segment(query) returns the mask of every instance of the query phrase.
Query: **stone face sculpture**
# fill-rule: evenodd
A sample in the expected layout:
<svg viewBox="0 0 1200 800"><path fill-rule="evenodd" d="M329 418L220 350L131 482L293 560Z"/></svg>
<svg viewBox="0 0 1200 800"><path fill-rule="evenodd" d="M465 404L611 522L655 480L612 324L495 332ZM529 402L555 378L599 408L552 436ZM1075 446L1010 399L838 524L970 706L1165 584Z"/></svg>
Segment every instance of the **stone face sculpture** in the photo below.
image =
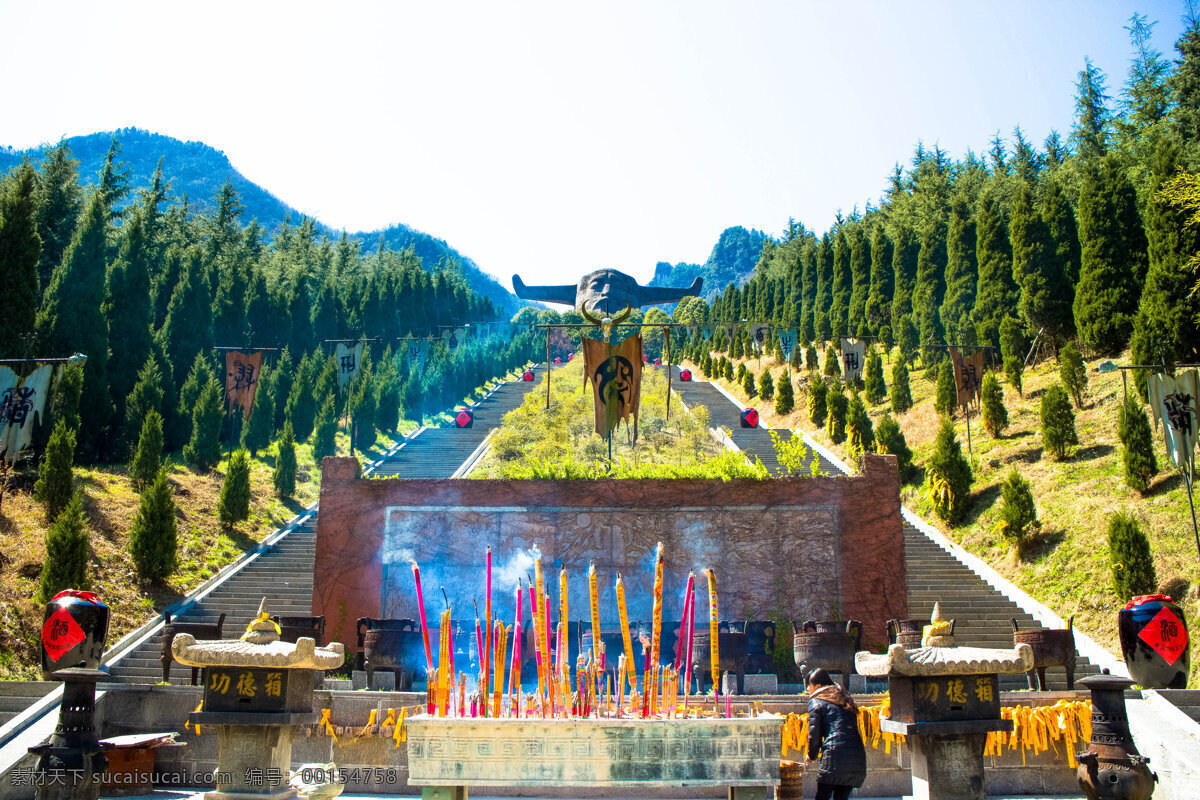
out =
<svg viewBox="0 0 1200 800"><path fill-rule="evenodd" d="M633 277L615 269L600 269L583 276L576 285L552 285L526 286L518 275L513 275L512 280L514 292L518 298L532 300L571 305L577 310L609 315L623 311L627 307L634 308L649 305L675 302L685 297L700 295L703 279L698 276L690 287L652 287L640 285Z"/></svg>

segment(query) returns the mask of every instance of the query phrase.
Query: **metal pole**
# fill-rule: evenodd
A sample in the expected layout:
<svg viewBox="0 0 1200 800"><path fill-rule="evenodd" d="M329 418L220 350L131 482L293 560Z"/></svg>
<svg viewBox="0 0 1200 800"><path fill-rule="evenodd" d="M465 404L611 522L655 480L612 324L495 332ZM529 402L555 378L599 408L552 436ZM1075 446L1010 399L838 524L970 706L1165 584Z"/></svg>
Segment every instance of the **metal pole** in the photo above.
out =
<svg viewBox="0 0 1200 800"><path fill-rule="evenodd" d="M1200 554L1200 529L1197 528L1197 520L1193 497L1193 477L1190 468L1184 476L1188 492L1189 505L1193 523L1194 535L1196 539L1198 554Z"/></svg>
<svg viewBox="0 0 1200 800"><path fill-rule="evenodd" d="M550 409L550 386L551 374L550 351L550 329L546 328L546 359L547 371L546 382L547 386L546 395L546 409Z"/></svg>
<svg viewBox="0 0 1200 800"><path fill-rule="evenodd" d="M970 425L970 405L969 403L965 406L966 426L968 442L968 448L969 456L973 456L971 440Z"/></svg>
<svg viewBox="0 0 1200 800"><path fill-rule="evenodd" d="M666 421L669 421L669 417L671 396L671 387L672 371L670 341L671 331L670 327L664 327L667 362L667 386L666 409Z"/></svg>

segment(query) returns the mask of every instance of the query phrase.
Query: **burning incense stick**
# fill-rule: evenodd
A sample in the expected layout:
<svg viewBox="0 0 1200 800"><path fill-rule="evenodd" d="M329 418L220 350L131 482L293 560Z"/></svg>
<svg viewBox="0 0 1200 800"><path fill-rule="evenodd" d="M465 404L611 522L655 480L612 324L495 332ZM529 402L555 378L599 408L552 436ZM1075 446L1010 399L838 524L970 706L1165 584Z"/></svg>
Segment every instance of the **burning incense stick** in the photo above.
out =
<svg viewBox="0 0 1200 800"><path fill-rule="evenodd" d="M434 668L428 627L418 564L413 560L412 567L415 582L418 606L427 664L427 681L432 680L432 675Z"/></svg>
<svg viewBox="0 0 1200 800"><path fill-rule="evenodd" d="M686 716L687 698L691 689L691 682L696 603L694 585L694 574L689 573L688 591L689 611L686 626L686 649L684 659L684 707Z"/></svg>
<svg viewBox="0 0 1200 800"><path fill-rule="evenodd" d="M720 674L719 668L718 603L715 570L709 568L704 571L708 578L709 596L710 656L714 695L714 701L719 696Z"/></svg>
<svg viewBox="0 0 1200 800"><path fill-rule="evenodd" d="M626 662L627 675L631 692L636 688L636 684L631 635L628 618L623 580L619 571L616 576L615 586L624 651ZM623 671L621 678L625 679L626 675Z"/></svg>
<svg viewBox="0 0 1200 800"><path fill-rule="evenodd" d="M515 597L515 611L514 638L510 670L510 702L515 712L521 690L521 655L523 635L522 616L522 597L521 580L519 577Z"/></svg>
<svg viewBox="0 0 1200 800"><path fill-rule="evenodd" d="M496 666L493 693L493 716L498 718L501 714L501 701L504 685L504 661L509 629L505 627L501 621L497 620L496 625L496 634L497 642L495 651L496 657Z"/></svg>
<svg viewBox="0 0 1200 800"><path fill-rule="evenodd" d="M484 644L484 650L481 656L482 661L481 672L482 693L486 698L486 691L488 684L488 679L492 669L492 628L493 624L492 613L492 552L489 545L486 549L486 586L484 630L487 634ZM484 702L481 716L487 716L487 703Z"/></svg>
<svg viewBox="0 0 1200 800"><path fill-rule="evenodd" d="M556 641L558 650L556 662L560 670L565 665L569 669L570 665L568 657L569 645L567 638L567 629L569 617L568 612L568 581L567 572L564 565L560 570L559 586L560 596L560 616L558 636Z"/></svg>
<svg viewBox="0 0 1200 800"><path fill-rule="evenodd" d="M598 581L594 561L589 564L588 576L589 580L590 602L592 633L592 649L598 662L603 651L600 633Z"/></svg>
<svg viewBox="0 0 1200 800"><path fill-rule="evenodd" d="M652 629L651 652L651 665L656 669L660 662L662 599L662 590L664 565L663 561L664 549L662 541L657 544L655 556L655 571L653 591ZM651 687L652 694L651 705L654 706L654 693L656 685L653 681Z"/></svg>

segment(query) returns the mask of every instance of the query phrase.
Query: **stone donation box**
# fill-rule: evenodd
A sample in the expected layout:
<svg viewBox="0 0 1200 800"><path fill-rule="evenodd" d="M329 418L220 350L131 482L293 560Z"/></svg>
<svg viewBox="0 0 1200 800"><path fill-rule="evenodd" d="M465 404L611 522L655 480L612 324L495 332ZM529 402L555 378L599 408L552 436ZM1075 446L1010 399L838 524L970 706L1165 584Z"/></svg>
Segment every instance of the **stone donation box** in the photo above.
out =
<svg viewBox="0 0 1200 800"><path fill-rule="evenodd" d="M925 635L924 646L911 649L893 643L885 656L861 652L856 655L856 670L864 676L889 678L890 714L879 721L883 731L904 735L911 750L913 800L985 800L983 756L988 732L1012 730L1012 722L1001 718L998 674L1025 673L1034 666L1032 649L1024 643L1010 650L953 646L952 623L941 622L936 607L930 635Z"/></svg>
<svg viewBox="0 0 1200 800"><path fill-rule="evenodd" d="M216 791L205 794L206 800L283 800L298 796L285 780L272 786L257 778L268 771L285 776L291 765L292 738L297 726L318 721L313 709L314 671L338 668L344 656L342 643L317 648L313 638L301 637L293 644L281 641L277 625L269 619L265 598L260 606L258 616L239 640L196 641L189 633L177 634L171 646L174 660L187 666L202 668L204 691L202 709L189 715L193 725L216 725L219 745Z"/></svg>

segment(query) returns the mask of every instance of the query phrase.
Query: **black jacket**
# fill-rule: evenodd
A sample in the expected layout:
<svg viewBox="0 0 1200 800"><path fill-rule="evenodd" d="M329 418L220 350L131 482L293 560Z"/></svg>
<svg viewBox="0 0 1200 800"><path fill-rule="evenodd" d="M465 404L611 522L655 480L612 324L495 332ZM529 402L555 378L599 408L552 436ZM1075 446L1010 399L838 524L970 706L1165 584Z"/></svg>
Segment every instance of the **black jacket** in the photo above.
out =
<svg viewBox="0 0 1200 800"><path fill-rule="evenodd" d="M818 781L826 784L857 787L862 785L866 777L866 759L865 748L858 729L856 713L823 699L810 699L808 706L808 758L814 759L821 753Z"/></svg>

